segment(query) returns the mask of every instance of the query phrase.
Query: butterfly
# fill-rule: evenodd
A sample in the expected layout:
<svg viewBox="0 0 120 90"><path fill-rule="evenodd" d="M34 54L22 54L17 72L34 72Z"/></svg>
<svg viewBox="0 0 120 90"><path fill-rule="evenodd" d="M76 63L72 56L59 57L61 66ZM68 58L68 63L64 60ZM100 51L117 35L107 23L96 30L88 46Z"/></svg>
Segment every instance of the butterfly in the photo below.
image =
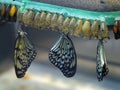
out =
<svg viewBox="0 0 120 90"><path fill-rule="evenodd" d="M49 58L50 62L58 68L60 69L64 76L69 77L70 77L74 76L76 72L77 62L76 54L74 46L71 39L66 35L62 34L60 38L59 39L51 49L49 53Z"/></svg>
<svg viewBox="0 0 120 90"><path fill-rule="evenodd" d="M18 35L16 39L14 53L14 63L16 75L19 79L20 78L24 77L25 74L27 70L31 64L31 62L35 59L36 55L36 51L32 44L31 43L28 39L25 32L21 31L20 32L19 30Z"/></svg>
<svg viewBox="0 0 120 90"><path fill-rule="evenodd" d="M99 81L103 80L103 77L107 75L109 71L108 66L106 60L105 49L104 48L103 41L101 40L99 40L97 48L97 67L96 65L97 71L97 77Z"/></svg>

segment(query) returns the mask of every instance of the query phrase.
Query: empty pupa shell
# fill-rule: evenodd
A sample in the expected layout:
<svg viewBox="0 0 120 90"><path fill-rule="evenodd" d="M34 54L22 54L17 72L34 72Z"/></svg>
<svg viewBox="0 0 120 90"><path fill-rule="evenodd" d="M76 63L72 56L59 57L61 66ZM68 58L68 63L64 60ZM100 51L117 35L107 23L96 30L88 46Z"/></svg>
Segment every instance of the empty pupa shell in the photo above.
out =
<svg viewBox="0 0 120 90"><path fill-rule="evenodd" d="M91 37L98 38L99 25L97 20L95 20L92 25L91 28Z"/></svg>
<svg viewBox="0 0 120 90"><path fill-rule="evenodd" d="M40 20L41 14L40 12L37 12L34 19L34 28L40 28L41 24Z"/></svg>
<svg viewBox="0 0 120 90"><path fill-rule="evenodd" d="M70 20L71 20L68 16L64 21L63 23L62 32L66 34L69 32L69 28Z"/></svg>
<svg viewBox="0 0 120 90"><path fill-rule="evenodd" d="M51 23L52 15L51 13L47 13L45 24L46 29L47 28L50 28Z"/></svg>
<svg viewBox="0 0 120 90"><path fill-rule="evenodd" d="M91 25L89 20L86 20L83 25L82 28L83 37L90 37L91 33Z"/></svg>
<svg viewBox="0 0 120 90"><path fill-rule="evenodd" d="M26 12L23 13L22 21L25 26L27 26L27 23L29 10L28 9L24 11Z"/></svg>
<svg viewBox="0 0 120 90"><path fill-rule="evenodd" d="M17 8L14 4L11 8L9 14L11 18L12 16L12 18L16 15L17 11Z"/></svg>
<svg viewBox="0 0 120 90"><path fill-rule="evenodd" d="M73 17L70 22L69 27L69 31L72 36L73 33L75 28L76 20L77 22L76 18Z"/></svg>
<svg viewBox="0 0 120 90"><path fill-rule="evenodd" d="M113 30L115 39L119 39L120 37L120 24L118 20L116 20L114 24Z"/></svg>
<svg viewBox="0 0 120 90"><path fill-rule="evenodd" d="M77 21L75 25L74 34L73 32L74 36L75 36L79 37L82 32L82 27L83 23L82 19L81 19L77 20Z"/></svg>
<svg viewBox="0 0 120 90"><path fill-rule="evenodd" d="M120 36L120 22L118 22L118 32Z"/></svg>
<svg viewBox="0 0 120 90"><path fill-rule="evenodd" d="M57 25L59 30L62 30L64 20L64 16L62 15L61 14L58 18Z"/></svg>
<svg viewBox="0 0 120 90"><path fill-rule="evenodd" d="M109 32L108 27L104 21L102 21L100 27L100 39L103 39L108 38L109 40Z"/></svg>
<svg viewBox="0 0 120 90"><path fill-rule="evenodd" d="M29 12L27 16L28 16L27 19L27 25L32 26L33 24L33 22L35 15L33 10L29 10Z"/></svg>
<svg viewBox="0 0 120 90"><path fill-rule="evenodd" d="M115 21L113 29L114 33L117 33L118 31L118 21Z"/></svg>
<svg viewBox="0 0 120 90"><path fill-rule="evenodd" d="M41 12L40 21L39 27L44 28L45 28L46 14L47 16L46 12Z"/></svg>
<svg viewBox="0 0 120 90"><path fill-rule="evenodd" d="M51 28L54 29L57 27L58 16L55 12L55 14L53 14L53 16L51 20Z"/></svg>
<svg viewBox="0 0 120 90"><path fill-rule="evenodd" d="M17 12L17 20L18 22L22 22L23 15L24 14L20 12L20 7Z"/></svg>
<svg viewBox="0 0 120 90"><path fill-rule="evenodd" d="M2 4L1 9L1 17L4 17L5 15L6 9L6 5L4 4Z"/></svg>

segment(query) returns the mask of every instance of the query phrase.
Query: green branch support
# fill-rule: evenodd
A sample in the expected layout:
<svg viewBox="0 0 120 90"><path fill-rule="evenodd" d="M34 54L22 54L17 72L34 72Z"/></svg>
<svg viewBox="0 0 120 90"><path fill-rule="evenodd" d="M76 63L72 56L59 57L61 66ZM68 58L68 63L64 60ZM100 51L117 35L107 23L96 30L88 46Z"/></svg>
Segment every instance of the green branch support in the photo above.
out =
<svg viewBox="0 0 120 90"><path fill-rule="evenodd" d="M100 21L104 21L108 24L106 25L113 25L115 20L120 20L120 11L110 12L100 12L90 11L77 9L65 7L54 5L48 4L37 2L32 1L28 0L13 0L15 1L11 0L0 0L1 3L6 3L6 4L10 3L11 4L15 4L16 6L21 8L21 13L25 13L23 12L27 9L33 9L36 11L34 12L39 11L44 11L54 13L62 14L66 17L71 17L82 18L84 20L88 19L92 22L97 19L98 20Z"/></svg>

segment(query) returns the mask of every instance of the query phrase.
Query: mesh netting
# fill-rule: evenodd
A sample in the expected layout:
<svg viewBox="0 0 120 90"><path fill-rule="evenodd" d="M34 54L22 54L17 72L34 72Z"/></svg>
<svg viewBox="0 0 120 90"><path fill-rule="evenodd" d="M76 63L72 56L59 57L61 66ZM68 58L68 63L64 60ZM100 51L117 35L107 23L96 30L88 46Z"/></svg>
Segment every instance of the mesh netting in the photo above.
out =
<svg viewBox="0 0 120 90"><path fill-rule="evenodd" d="M96 11L105 11L103 12L108 11L120 11L120 0L31 0L33 1L37 1L47 3L58 5L63 6L70 7L74 8L87 10Z"/></svg>

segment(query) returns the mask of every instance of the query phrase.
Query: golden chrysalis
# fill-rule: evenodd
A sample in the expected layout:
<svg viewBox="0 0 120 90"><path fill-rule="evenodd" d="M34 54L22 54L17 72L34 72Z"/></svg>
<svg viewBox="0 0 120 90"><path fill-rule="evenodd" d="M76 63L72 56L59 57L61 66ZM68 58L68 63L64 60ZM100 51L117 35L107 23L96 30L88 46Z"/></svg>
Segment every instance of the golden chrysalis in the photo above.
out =
<svg viewBox="0 0 120 90"><path fill-rule="evenodd" d="M46 14L47 16L46 12L41 12L40 21L39 27L42 28L44 28L45 23L46 19Z"/></svg>
<svg viewBox="0 0 120 90"><path fill-rule="evenodd" d="M73 17L73 19L72 17L69 25L69 32L72 36L75 28L76 20L77 22L76 18Z"/></svg>
<svg viewBox="0 0 120 90"><path fill-rule="evenodd" d="M21 23L22 21L23 15L24 14L20 12L20 7L17 12L17 21Z"/></svg>
<svg viewBox="0 0 120 90"><path fill-rule="evenodd" d="M10 10L9 15L11 18L12 19L16 20L17 16L16 18L17 10L17 9L16 5L13 5Z"/></svg>
<svg viewBox="0 0 120 90"><path fill-rule="evenodd" d="M49 28L50 28L51 23L52 15L51 13L47 13L46 19L44 27Z"/></svg>
<svg viewBox="0 0 120 90"><path fill-rule="evenodd" d="M91 25L89 20L86 20L83 25L82 28L83 37L90 37L91 33Z"/></svg>
<svg viewBox="0 0 120 90"><path fill-rule="evenodd" d="M80 20L76 20L78 21L76 22L74 31L73 35L79 37L81 35L82 31L82 27L83 23L82 19L78 19Z"/></svg>
<svg viewBox="0 0 120 90"><path fill-rule="evenodd" d="M35 28L39 29L41 24L40 23L40 19L41 13L39 12L37 12L34 19L34 28ZM40 25L39 26L39 24L40 24Z"/></svg>
<svg viewBox="0 0 120 90"><path fill-rule="evenodd" d="M69 28L70 20L71 20L68 16L64 21L63 23L62 32L66 34L69 32Z"/></svg>
<svg viewBox="0 0 120 90"><path fill-rule="evenodd" d="M98 38L99 25L97 20L95 20L92 25L91 28L91 37Z"/></svg>
<svg viewBox="0 0 120 90"><path fill-rule="evenodd" d="M65 19L63 15L60 15L58 18L57 25L59 30L62 30L64 19Z"/></svg>
<svg viewBox="0 0 120 90"><path fill-rule="evenodd" d="M57 13L53 14L53 16L51 20L51 28L54 30L57 26L58 15L56 14Z"/></svg>
<svg viewBox="0 0 120 90"><path fill-rule="evenodd" d="M2 18L3 17L5 16L6 9L6 5L4 4L2 4L1 9L1 14L0 12Z"/></svg>
<svg viewBox="0 0 120 90"><path fill-rule="evenodd" d="M33 23L35 15L34 12L34 10L29 10L27 17L27 25L32 26L33 26L33 25L34 21Z"/></svg>
<svg viewBox="0 0 120 90"><path fill-rule="evenodd" d="M29 11L27 8L23 14L22 21L25 26L27 26L28 19L28 15Z"/></svg>

